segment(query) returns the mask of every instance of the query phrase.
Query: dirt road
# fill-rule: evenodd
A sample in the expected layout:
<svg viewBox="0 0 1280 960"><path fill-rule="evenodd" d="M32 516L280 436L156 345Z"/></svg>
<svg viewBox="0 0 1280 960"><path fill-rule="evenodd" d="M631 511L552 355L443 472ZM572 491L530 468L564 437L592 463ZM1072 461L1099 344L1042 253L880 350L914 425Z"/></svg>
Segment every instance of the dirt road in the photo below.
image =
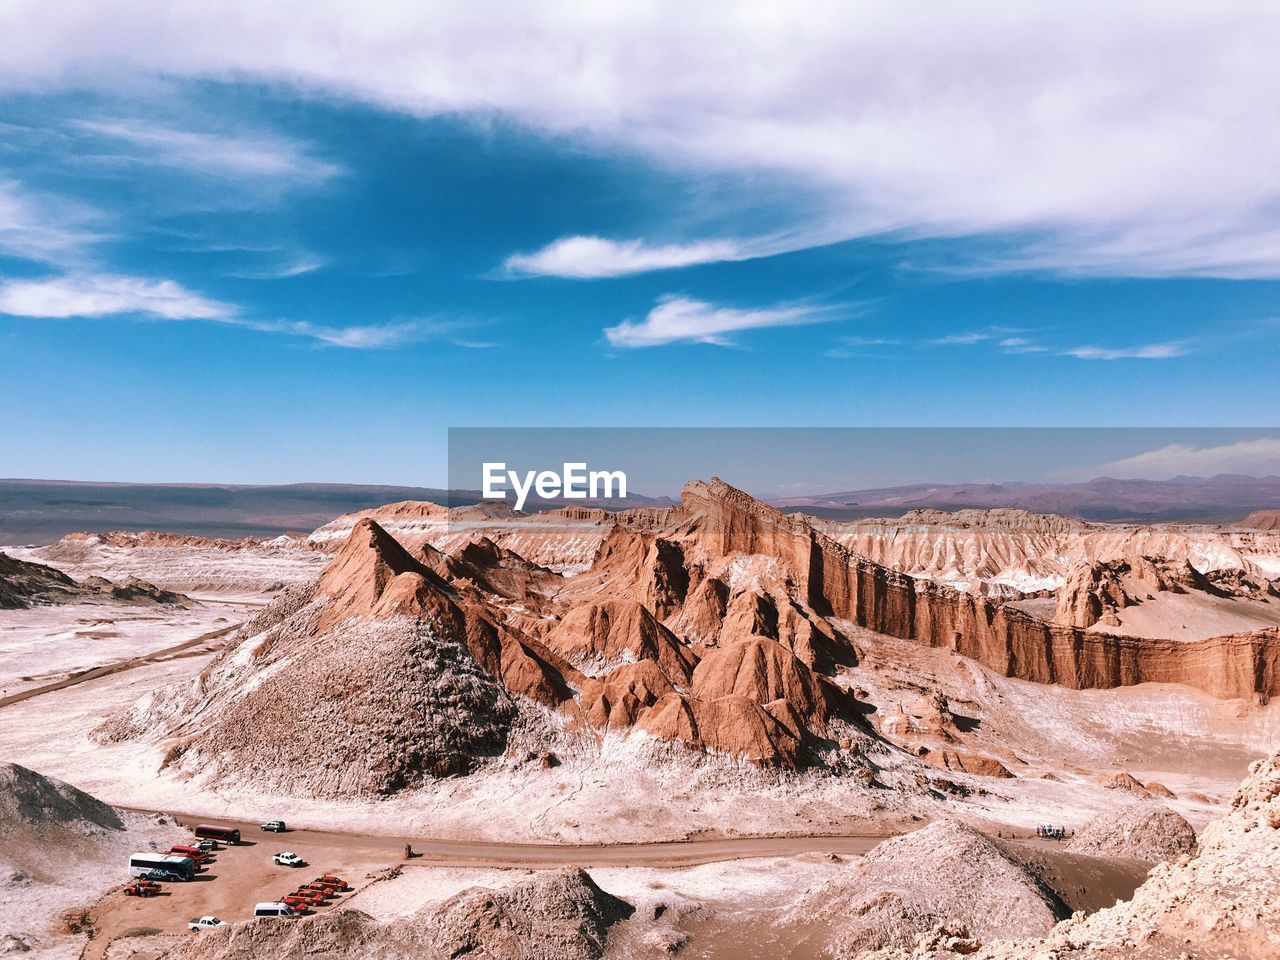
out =
<svg viewBox="0 0 1280 960"><path fill-rule="evenodd" d="M239 827L246 842L222 850L194 882L164 884L162 896L144 899L126 897L121 891L128 871L121 864L121 886L102 899L91 911L97 932L84 951L83 960L101 960L111 940L143 930L182 934L190 918L211 914L230 922L249 920L255 903L277 899L322 873L337 873L359 890L371 882L370 875L404 862L404 847L411 843L415 856L410 866L524 868L628 866L677 867L732 859L785 856L816 852L855 855L865 854L883 838L876 836L737 838L630 844L571 845L443 840L419 837L373 837L341 832L294 830L279 834L262 832L257 824L177 815L181 825L174 828L174 842L184 842L196 822ZM273 863L273 854L283 851L296 852L309 863L305 868L282 867ZM333 909L352 894L345 894L325 909Z"/></svg>
<svg viewBox="0 0 1280 960"><path fill-rule="evenodd" d="M140 666L209 653L218 648L213 642L226 636L240 627L241 623L235 623L142 656L129 658L73 674L57 681L28 689L19 693L0 699L0 709L32 698L104 677L120 673Z"/></svg>
<svg viewBox="0 0 1280 960"><path fill-rule="evenodd" d="M412 845L415 862L476 866L506 867L607 866L681 866L744 858L787 856L816 852L863 855L884 839L884 835L743 837L638 843L594 844L509 843L485 841L449 840L408 836L370 836L352 832L299 829L280 834L262 832L257 824L176 814L178 822L191 825L200 823L239 828L245 841L304 853L304 848L330 854L356 854L379 860L402 860L405 845ZM122 808L148 814L156 812L126 807Z"/></svg>

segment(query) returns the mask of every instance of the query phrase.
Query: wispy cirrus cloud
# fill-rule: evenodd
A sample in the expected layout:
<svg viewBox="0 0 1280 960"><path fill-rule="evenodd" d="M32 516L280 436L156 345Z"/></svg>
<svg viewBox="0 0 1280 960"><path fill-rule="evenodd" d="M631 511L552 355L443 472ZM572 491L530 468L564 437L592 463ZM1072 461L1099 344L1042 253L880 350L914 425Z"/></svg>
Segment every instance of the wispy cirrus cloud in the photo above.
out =
<svg viewBox="0 0 1280 960"><path fill-rule="evenodd" d="M819 323L835 319L850 307L817 306L795 303L745 309L724 306L680 296L666 296L659 301L641 322L626 321L604 331L608 343L614 347L630 348L651 347L680 342L711 344L724 346L732 344L732 335L743 331L774 327Z"/></svg>
<svg viewBox="0 0 1280 960"><path fill-rule="evenodd" d="M173 321L210 321L266 333L310 339L324 345L356 350L385 349L434 339L467 348L485 348L493 345L468 337L477 324L468 321L427 318L399 319L382 324L332 325L303 320L263 320L246 315L238 305L207 297L191 290L174 280L103 274L79 274L32 280L27 279L0 281L0 314L33 319L52 319L129 317Z"/></svg>
<svg viewBox="0 0 1280 960"><path fill-rule="evenodd" d="M194 130L137 119L75 120L71 126L97 141L102 152L96 155L96 159L171 167L221 180L252 181L269 181L280 184L299 185L319 183L341 172L341 166L313 156L305 143L275 134Z"/></svg>
<svg viewBox="0 0 1280 960"><path fill-rule="evenodd" d="M48 194L32 192L15 180L0 180L0 255L42 263L66 262L81 257L86 249L104 238L101 214L86 205Z"/></svg>
<svg viewBox="0 0 1280 960"><path fill-rule="evenodd" d="M37 280L23 279L10 280L0 283L0 312L12 316L52 319L79 317L93 318L129 314L172 320L211 320L230 321L238 312L233 305L204 297L187 289L173 280L159 280L128 276L91 274L87 275L69 275Z"/></svg>
<svg viewBox="0 0 1280 960"><path fill-rule="evenodd" d="M1150 276L1280 277L1280 138L1258 133L1274 129L1280 64L1258 41L1280 30L1280 8L1247 0L1178 5L1155 18L1145 5L1110 5L1100 16L1070 3L952 5L933 10L926 23L912 7L804 0L776 9L746 4L713 14L670 0L645 6L548 4L505 8L499 26L486 8L459 0L439 0L429 16L394 0L372 0L357 30L343 4L265 6L253 0L175 6L156 0L105 6L17 0L0 7L0 32L8 41L0 82L31 88L119 83L121 78L249 78L422 116L501 116L533 129L693 173L776 176L824 195L820 216L796 215L790 225L790 249L864 236L1004 238L991 269ZM159 140L160 153L198 163L201 140ZM242 168L263 168L259 150L228 157ZM671 256L633 262L630 272L649 262L669 269Z"/></svg>
<svg viewBox="0 0 1280 960"><path fill-rule="evenodd" d="M362 350L385 349L429 341L439 341L467 349L486 349L496 344L471 339L467 334L474 329L474 323L426 318L414 318L369 325L328 325L305 321L244 321L240 325L265 333L279 333L308 338L333 347Z"/></svg>
<svg viewBox="0 0 1280 960"><path fill-rule="evenodd" d="M511 276L537 276L585 279L616 277L651 271L682 268L700 264L743 259L746 255L740 245L734 241L722 240L654 245L639 240L617 241L594 236L570 236L559 239L532 253L511 255L503 264L504 271Z"/></svg>
<svg viewBox="0 0 1280 960"><path fill-rule="evenodd" d="M1100 476L1128 479L1166 480L1179 476L1210 476L1227 473L1267 476L1280 475L1280 435L1209 446L1199 446L1188 443L1174 443L1121 459L1091 467L1074 469L1060 475L1066 479L1089 479Z"/></svg>
<svg viewBox="0 0 1280 960"><path fill-rule="evenodd" d="M1129 359L1144 359L1149 360L1170 359L1186 356L1191 352L1190 345L1185 341L1172 341L1123 347L1102 347L1094 345L1073 347L1062 351L1063 355L1085 360L1094 360L1111 361Z"/></svg>

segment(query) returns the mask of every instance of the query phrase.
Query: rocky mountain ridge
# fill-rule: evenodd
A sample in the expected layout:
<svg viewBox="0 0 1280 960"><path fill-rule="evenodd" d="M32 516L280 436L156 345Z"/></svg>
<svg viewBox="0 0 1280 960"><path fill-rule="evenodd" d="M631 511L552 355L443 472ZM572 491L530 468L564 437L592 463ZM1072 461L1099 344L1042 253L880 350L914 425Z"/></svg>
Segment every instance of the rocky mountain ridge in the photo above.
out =
<svg viewBox="0 0 1280 960"><path fill-rule="evenodd" d="M1222 698L1270 697L1280 684L1280 632L1263 630L1196 641L1154 640L1095 633L1042 620L1000 602L903 575L850 552L800 516L783 514L718 480L688 483L675 509L617 517L584 572L563 577L475 529L445 552L425 537L402 542L369 517L357 520L315 586L294 591L241 631L235 643L191 684L166 691L103 728L101 736L117 740L155 729L170 745L170 763L225 766L229 776L332 796L393 793L431 778L466 772L484 758L503 753L516 722L552 723L592 735L635 730L691 749L785 769L835 765L873 781L875 773L863 750L878 739L854 691L840 679L842 668L859 663L867 632L958 653L1006 677L1076 688L1106 688L1148 682L1181 683ZM955 750L937 753L942 768L1007 775L1000 765ZM396 505L390 513L450 523L436 509Z"/></svg>

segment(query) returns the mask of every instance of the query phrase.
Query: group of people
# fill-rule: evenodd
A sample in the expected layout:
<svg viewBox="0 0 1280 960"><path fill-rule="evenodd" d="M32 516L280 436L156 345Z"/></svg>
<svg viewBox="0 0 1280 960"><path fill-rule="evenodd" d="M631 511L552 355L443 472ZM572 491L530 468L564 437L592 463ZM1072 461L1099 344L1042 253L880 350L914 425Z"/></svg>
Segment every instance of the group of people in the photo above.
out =
<svg viewBox="0 0 1280 960"><path fill-rule="evenodd" d="M1042 825L1036 827L1036 837L1041 838L1059 840L1065 839L1069 834L1068 830L1062 826L1052 826Z"/></svg>

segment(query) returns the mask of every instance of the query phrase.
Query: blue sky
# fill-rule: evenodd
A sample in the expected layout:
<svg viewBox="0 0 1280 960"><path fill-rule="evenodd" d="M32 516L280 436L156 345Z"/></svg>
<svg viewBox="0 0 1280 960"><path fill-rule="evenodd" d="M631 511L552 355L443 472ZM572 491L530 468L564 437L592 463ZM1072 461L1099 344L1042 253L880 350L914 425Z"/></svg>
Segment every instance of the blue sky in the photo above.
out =
<svg viewBox="0 0 1280 960"><path fill-rule="evenodd" d="M654 3L642 15L551 4L534 13L484 5L386 6L356 24L340 5L231 4L216 18L196 10L165 17L143 1L112 13L88 4L6 6L0 27L17 51L0 69L0 376L8 402L0 475L112 480L442 482L448 426L1273 425L1279 398L1280 195L1276 65L1261 41L1275 16L1256 4L1172 7L1159 23L1128 13L1086 29L1067 4L1014 13L974 7L925 19L874 5L752 6L715 17Z"/></svg>

